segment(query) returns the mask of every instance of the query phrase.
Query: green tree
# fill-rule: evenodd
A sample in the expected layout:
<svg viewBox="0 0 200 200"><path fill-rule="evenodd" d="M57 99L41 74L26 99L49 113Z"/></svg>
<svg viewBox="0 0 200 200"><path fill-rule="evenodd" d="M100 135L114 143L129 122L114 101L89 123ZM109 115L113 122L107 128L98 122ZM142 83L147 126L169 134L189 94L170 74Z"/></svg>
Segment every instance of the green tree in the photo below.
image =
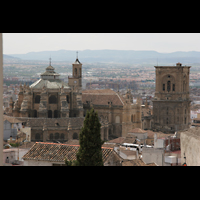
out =
<svg viewBox="0 0 200 200"><path fill-rule="evenodd" d="M77 156L77 164L80 166L103 166L102 153L101 147L103 143L101 139L100 130L101 124L100 124L97 112L94 111L93 107L91 110L87 112L84 122L83 128L81 130L79 138L80 147L78 152L76 156Z"/></svg>

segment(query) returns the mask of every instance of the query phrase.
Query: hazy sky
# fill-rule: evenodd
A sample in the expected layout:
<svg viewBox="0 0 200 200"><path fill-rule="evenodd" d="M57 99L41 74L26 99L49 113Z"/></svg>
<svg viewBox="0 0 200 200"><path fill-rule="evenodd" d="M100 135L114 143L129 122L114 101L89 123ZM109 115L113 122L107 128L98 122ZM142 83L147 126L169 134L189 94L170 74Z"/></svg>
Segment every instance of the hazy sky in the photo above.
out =
<svg viewBox="0 0 200 200"><path fill-rule="evenodd" d="M3 33L3 54L18 54L31 52L60 50L62 49L69 50L83 50L88 49L95 50L100 49L133 50L154 50L158 52L166 52L166 53L178 51L200 51L200 33Z"/></svg>

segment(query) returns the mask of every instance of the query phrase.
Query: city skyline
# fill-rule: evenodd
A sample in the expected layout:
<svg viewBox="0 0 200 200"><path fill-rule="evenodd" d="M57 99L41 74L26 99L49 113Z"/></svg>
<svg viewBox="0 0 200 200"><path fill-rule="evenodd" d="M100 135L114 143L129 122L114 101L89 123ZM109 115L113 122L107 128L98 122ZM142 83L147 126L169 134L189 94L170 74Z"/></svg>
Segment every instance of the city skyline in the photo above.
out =
<svg viewBox="0 0 200 200"><path fill-rule="evenodd" d="M116 50L137 50L135 51L149 50L156 51L162 53L169 53L179 51L200 51L200 33L3 33L3 54L24 54L29 52L50 51L54 51L63 49L66 50L75 50L80 51L88 49L93 50L109 49Z"/></svg>

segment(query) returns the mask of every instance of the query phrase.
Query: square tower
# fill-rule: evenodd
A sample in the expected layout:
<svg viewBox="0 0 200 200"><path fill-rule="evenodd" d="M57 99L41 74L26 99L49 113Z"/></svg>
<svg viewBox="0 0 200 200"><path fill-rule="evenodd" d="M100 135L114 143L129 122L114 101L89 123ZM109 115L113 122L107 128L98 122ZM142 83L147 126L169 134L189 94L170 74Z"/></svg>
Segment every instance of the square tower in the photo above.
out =
<svg viewBox="0 0 200 200"><path fill-rule="evenodd" d="M68 85L70 86L79 87L77 88L82 88L82 64L78 59L78 55L76 59L76 60L72 65L72 77L68 77Z"/></svg>
<svg viewBox="0 0 200 200"><path fill-rule="evenodd" d="M156 81L155 96L153 100L152 99L153 105L154 130L165 132L170 132L174 133L176 131L185 129L190 127L190 103L191 101L189 95L189 80L190 66L184 66L183 67L181 63L177 63L176 66L155 66L156 70Z"/></svg>

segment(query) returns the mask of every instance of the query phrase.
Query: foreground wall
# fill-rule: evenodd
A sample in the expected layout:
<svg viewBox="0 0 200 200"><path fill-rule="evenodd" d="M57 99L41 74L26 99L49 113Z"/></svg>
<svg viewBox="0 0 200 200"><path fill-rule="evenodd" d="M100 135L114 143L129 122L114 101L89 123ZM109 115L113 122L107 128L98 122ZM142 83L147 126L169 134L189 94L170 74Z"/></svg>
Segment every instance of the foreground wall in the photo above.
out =
<svg viewBox="0 0 200 200"><path fill-rule="evenodd" d="M180 137L181 143L181 159L182 165L185 161L184 156L184 152L186 157L186 162L187 166L200 166L200 129L196 129L195 127L196 131L195 133L195 130L191 130L184 132L182 132Z"/></svg>

